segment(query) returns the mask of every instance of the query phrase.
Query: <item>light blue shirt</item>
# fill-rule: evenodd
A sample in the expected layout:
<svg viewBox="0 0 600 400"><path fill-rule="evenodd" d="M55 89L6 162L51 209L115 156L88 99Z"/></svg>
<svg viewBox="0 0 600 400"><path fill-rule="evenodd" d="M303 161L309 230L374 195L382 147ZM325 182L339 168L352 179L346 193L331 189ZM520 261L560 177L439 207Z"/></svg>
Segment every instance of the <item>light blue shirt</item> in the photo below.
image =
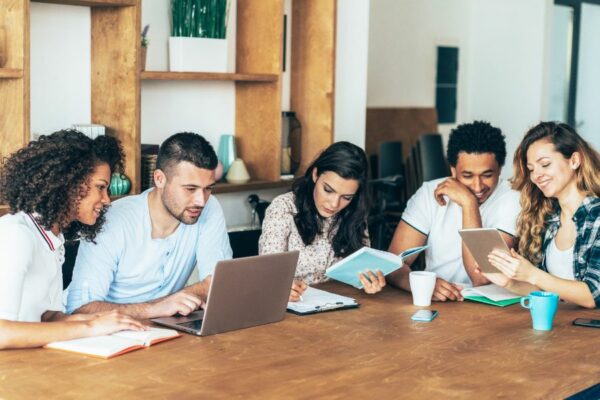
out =
<svg viewBox="0 0 600 400"><path fill-rule="evenodd" d="M148 205L148 194L151 189L139 195L131 196L115 201L106 214L106 223L95 239L96 244L85 241L81 241L67 297L67 312L71 312L88 303L95 301L118 303L141 303L171 294L182 289L197 264L200 280L212 274L218 261L231 258L232 254L222 208L214 196L210 197L198 221L193 226L180 223L176 231L166 238L151 239L151 223Z"/></svg>

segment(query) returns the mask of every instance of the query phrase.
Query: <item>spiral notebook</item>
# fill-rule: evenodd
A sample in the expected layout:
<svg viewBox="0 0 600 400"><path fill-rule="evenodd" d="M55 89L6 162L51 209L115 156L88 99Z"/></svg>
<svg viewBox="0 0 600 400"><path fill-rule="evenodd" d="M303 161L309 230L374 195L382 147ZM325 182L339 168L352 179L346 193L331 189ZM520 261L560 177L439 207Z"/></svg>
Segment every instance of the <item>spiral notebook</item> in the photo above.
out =
<svg viewBox="0 0 600 400"><path fill-rule="evenodd" d="M299 315L305 315L334 310L341 309L355 308L359 306L355 299L348 297L339 295L329 292L311 287L308 287L302 295L302 300L297 302L288 302L287 311Z"/></svg>

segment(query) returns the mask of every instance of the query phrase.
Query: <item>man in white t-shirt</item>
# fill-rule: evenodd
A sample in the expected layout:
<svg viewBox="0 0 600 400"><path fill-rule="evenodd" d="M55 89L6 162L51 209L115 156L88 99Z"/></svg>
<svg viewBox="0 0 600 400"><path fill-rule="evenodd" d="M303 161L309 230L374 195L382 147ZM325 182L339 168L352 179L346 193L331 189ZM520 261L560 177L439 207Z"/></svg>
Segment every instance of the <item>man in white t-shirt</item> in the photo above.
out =
<svg viewBox="0 0 600 400"><path fill-rule="evenodd" d="M410 248L427 244L429 248L425 252L426 270L437 273L436 285L432 299L437 301L462 300L460 290L466 286L477 286L489 283L485 277L476 271L477 264L459 236L458 229L487 227L499 229L509 248L515 244L516 220L520 209L518 192L512 190L508 182L500 179L500 173L506 157L506 149L504 137L499 129L486 122L477 121L460 125L451 132L448 143L447 156L451 169L452 176L423 183L421 187L409 200L388 250L396 254ZM387 280L391 285L410 291L409 279L410 265L405 265L397 271L388 276Z"/></svg>

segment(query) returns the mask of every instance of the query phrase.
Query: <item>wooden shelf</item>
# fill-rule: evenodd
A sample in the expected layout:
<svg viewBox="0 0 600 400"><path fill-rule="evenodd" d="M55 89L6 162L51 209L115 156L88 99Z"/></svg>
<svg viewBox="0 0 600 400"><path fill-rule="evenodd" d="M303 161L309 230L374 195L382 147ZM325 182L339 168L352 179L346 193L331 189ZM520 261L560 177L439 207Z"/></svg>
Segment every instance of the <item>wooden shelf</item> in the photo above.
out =
<svg viewBox="0 0 600 400"><path fill-rule="evenodd" d="M23 71L22 69L18 69L0 68L0 79L9 79L22 78L23 76Z"/></svg>
<svg viewBox="0 0 600 400"><path fill-rule="evenodd" d="M138 0L30 0L34 2L67 5L85 6L92 7L114 7L135 6Z"/></svg>
<svg viewBox="0 0 600 400"><path fill-rule="evenodd" d="M275 74L255 74L233 73L201 72L181 72L159 71L141 71L141 80L206 80L229 81L258 82L276 82L279 77Z"/></svg>
<svg viewBox="0 0 600 400"><path fill-rule="evenodd" d="M245 191L266 189L281 188L291 188L293 180L265 181L256 180L241 184L219 183L215 184L215 189L213 193L219 195L217 194L240 192Z"/></svg>

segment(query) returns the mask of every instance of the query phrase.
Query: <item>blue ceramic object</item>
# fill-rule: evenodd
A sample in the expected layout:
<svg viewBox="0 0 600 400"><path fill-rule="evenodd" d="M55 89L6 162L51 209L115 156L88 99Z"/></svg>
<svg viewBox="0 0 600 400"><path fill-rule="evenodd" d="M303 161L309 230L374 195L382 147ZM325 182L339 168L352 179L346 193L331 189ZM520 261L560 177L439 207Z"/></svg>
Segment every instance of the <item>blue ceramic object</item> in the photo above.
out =
<svg viewBox="0 0 600 400"><path fill-rule="evenodd" d="M131 188L131 183L129 179L125 175L118 172L112 174L109 190L110 190L110 194L114 196L118 196L128 194Z"/></svg>
<svg viewBox="0 0 600 400"><path fill-rule="evenodd" d="M223 176L225 176L236 157L235 140L234 135L221 135L219 143L218 152L218 158L221 162L223 166Z"/></svg>
<svg viewBox="0 0 600 400"><path fill-rule="evenodd" d="M555 293L550 292L536 291L537 292L532 292L527 296L521 298L521 306L530 310L532 319L533 329L538 330L543 330L547 331L551 330L554 317L558 306L559 296Z"/></svg>

